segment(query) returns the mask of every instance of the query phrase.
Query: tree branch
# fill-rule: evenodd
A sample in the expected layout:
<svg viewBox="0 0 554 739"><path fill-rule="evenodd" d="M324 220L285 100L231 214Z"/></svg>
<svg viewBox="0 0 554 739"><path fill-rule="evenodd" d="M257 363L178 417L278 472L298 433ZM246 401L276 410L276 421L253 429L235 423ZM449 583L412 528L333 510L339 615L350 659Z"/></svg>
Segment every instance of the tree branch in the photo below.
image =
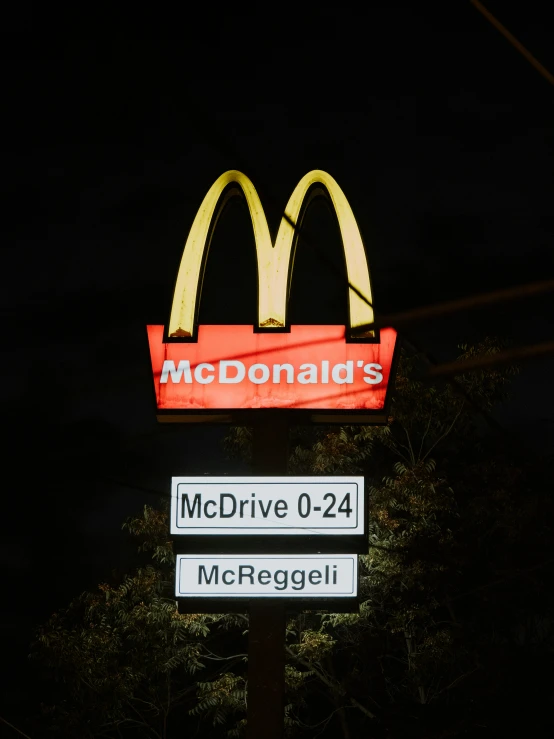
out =
<svg viewBox="0 0 554 739"><path fill-rule="evenodd" d="M438 438L423 457L420 462L424 462L424 461L435 447L450 433L453 427L461 413L463 405L455 416L451 424L447 430Z"/></svg>
<svg viewBox="0 0 554 739"><path fill-rule="evenodd" d="M453 601L467 596L479 591L502 583L513 578L516 578L544 567L554 562L554 558L551 558L545 561L527 569L519 570L499 579L483 584L465 592L451 596L450 595L448 601Z"/></svg>
<svg viewBox="0 0 554 739"><path fill-rule="evenodd" d="M469 676L480 668L476 667L475 668L461 675L453 681L447 686L433 695L431 699L428 700L428 704L437 697L443 693L449 690L462 680Z"/></svg>
<svg viewBox="0 0 554 739"><path fill-rule="evenodd" d="M2 722L26 739L31 739L29 736L0 716L0 721Z"/></svg>
<svg viewBox="0 0 554 739"><path fill-rule="evenodd" d="M352 705L360 710L363 714L372 719L377 719L377 716L370 711L346 691L339 683L332 680L319 670L310 662L297 655L287 646L285 648L287 653L298 662L311 671L328 687L334 692L346 698Z"/></svg>
<svg viewBox="0 0 554 739"><path fill-rule="evenodd" d="M405 446L407 445L402 444L398 441L391 439L389 443L394 452L410 465L410 459L406 456L398 449L398 445L405 449L409 452L409 448Z"/></svg>
<svg viewBox="0 0 554 739"><path fill-rule="evenodd" d="M418 461L420 461L421 456L425 439L426 439L430 426L432 418L432 413L430 413L429 418L427 425L427 426L421 440L420 448L418 454Z"/></svg>
<svg viewBox="0 0 554 739"><path fill-rule="evenodd" d="M219 656L210 650L204 645L204 649L212 656L208 656L208 654L203 654L200 656L204 659L210 659L216 661L224 661L234 659L240 659L248 656L246 653L227 656Z"/></svg>
<svg viewBox="0 0 554 739"><path fill-rule="evenodd" d="M151 731L158 739L163 739L161 735L146 721L138 709L129 701L127 701L127 705L138 715L142 722L142 724L146 729Z"/></svg>
<svg viewBox="0 0 554 739"><path fill-rule="evenodd" d="M416 460L415 462L415 457L412 446L409 434L406 428L407 427L403 427L408 441L410 456L411 456L412 466L415 466Z"/></svg>

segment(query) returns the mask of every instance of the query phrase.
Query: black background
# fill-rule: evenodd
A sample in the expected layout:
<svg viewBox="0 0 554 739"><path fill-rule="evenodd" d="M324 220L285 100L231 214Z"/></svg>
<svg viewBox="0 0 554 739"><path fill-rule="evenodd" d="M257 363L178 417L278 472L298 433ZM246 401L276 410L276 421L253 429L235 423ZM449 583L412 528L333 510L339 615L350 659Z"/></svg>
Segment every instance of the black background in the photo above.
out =
<svg viewBox="0 0 554 739"><path fill-rule="evenodd" d="M158 426L155 417L145 324L166 322L183 243L200 202L215 179L228 168L244 171L254 181L274 233L291 190L308 170L320 167L334 176L350 201L366 243L377 313L389 313L552 276L553 193L553 89L468 2L433 4L392 3L358 10L334 7L293 12L277 6L230 10L220 17L187 17L171 39L133 39L124 35L79 37L24 13L2 49L4 74L3 201L6 209L2 289L6 310L3 326L4 480L1 550L4 594L1 623L6 668L12 677L12 692L25 692L26 656L34 628L75 595L129 566L133 546L121 530L121 521L169 492L171 475L246 472L244 463L226 460L220 444L226 429ZM239 202L229 207L214 237L202 296L200 322L254 322L256 293L254 246L246 208ZM289 315L293 323L345 321L346 298L340 245L333 216L319 203L308 212L304 230L326 259L299 245ZM441 360L454 358L457 344L494 334L517 346L551 338L554 320L550 295L484 311L469 312L415 326L410 334ZM497 416L505 426L546 446L551 445L554 410L551 389L552 359L528 362L516 382L513 402ZM547 67L554 68L553 44L543 4L510 5L490 0L488 6Z"/></svg>

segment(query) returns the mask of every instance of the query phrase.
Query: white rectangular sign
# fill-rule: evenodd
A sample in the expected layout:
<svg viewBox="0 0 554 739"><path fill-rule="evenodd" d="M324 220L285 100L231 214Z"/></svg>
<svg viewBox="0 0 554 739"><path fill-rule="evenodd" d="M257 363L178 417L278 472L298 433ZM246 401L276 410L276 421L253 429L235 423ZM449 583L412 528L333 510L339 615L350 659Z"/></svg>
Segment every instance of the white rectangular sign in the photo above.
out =
<svg viewBox="0 0 554 739"><path fill-rule="evenodd" d="M306 597L337 598L358 596L358 558L356 554L322 555L187 555L176 556L176 597L183 598L239 598L278 597L295 598Z"/></svg>
<svg viewBox="0 0 554 739"><path fill-rule="evenodd" d="M292 477L172 477L171 523L170 530L172 535L307 535L364 535L364 477Z"/></svg>

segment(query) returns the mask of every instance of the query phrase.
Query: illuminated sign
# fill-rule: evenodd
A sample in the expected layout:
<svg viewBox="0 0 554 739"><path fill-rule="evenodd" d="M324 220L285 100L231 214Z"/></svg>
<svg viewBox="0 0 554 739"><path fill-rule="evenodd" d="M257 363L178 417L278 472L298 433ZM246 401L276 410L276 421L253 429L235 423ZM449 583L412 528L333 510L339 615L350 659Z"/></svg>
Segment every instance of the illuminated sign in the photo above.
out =
<svg viewBox="0 0 554 739"><path fill-rule="evenodd" d="M293 409L299 418L327 423L342 422L356 413L360 423L381 423L386 421L385 405L396 339L395 330L367 331L362 328L374 320L368 264L360 233L351 208L336 181L325 172L314 170L303 177L290 198L273 245L261 203L252 182L242 172L227 171L212 186L201 205L186 242L178 274L168 327L153 325L147 326L159 420L227 422L261 409ZM287 318L288 299L298 230L291 224L301 225L306 209L314 197L326 193L334 207L342 239L348 280L349 327L330 325L290 325ZM258 276L258 315L255 332L251 325L197 325L201 285L210 240L223 206L235 195L244 195L251 217L256 245Z"/></svg>
<svg viewBox="0 0 554 739"><path fill-rule="evenodd" d="M364 477L291 477L172 477L171 521L170 534L183 536L212 535L364 535Z"/></svg>
<svg viewBox="0 0 554 739"><path fill-rule="evenodd" d="M358 595L358 555L345 554L331 555L221 555L214 556L186 554L176 556L176 598L288 598L352 598Z"/></svg>

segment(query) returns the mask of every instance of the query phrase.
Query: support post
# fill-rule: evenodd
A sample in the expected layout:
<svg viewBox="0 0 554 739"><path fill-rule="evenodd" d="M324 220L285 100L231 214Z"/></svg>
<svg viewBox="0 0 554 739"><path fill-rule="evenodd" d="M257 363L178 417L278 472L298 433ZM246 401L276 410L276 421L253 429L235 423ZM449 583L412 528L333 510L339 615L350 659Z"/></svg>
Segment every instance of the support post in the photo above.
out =
<svg viewBox="0 0 554 739"><path fill-rule="evenodd" d="M247 739L282 739L284 731L284 689L285 645L285 605L281 599L251 599L249 606L248 685L247 708ZM278 411L275 415L269 411L267 420L253 428L253 472L258 475L284 475L287 470L289 424L287 414Z"/></svg>

